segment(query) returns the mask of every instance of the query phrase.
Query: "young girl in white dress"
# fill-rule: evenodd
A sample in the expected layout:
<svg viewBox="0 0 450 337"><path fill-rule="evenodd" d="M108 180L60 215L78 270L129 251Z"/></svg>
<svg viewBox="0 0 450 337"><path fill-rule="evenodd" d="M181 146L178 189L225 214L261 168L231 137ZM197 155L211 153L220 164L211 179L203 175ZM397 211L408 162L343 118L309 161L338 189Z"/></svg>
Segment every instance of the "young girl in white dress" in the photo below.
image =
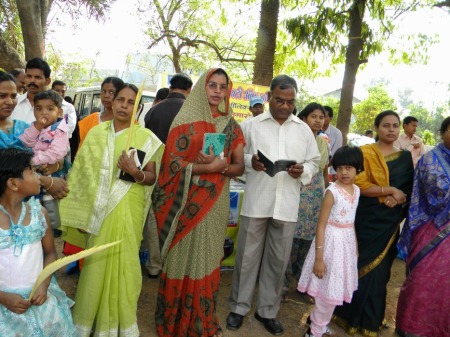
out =
<svg viewBox="0 0 450 337"><path fill-rule="evenodd" d="M327 326L331 319L335 306L351 301L353 293L357 288L358 282L357 259L357 245L354 224L355 215L361 190L353 182L355 176L363 170L363 156L361 150L357 147L344 146L336 151L332 160L333 167L337 173L337 180L326 189L320 212L315 240L312 244L306 259L298 285L298 291L307 293L315 298L315 306L308 319L309 328L305 335L309 337L320 337L325 333L330 334L331 330Z"/></svg>
<svg viewBox="0 0 450 337"><path fill-rule="evenodd" d="M49 223L48 214L38 201L32 198L27 202L22 201L27 197L38 194L40 190L40 180L31 164L33 152L25 150L11 148L0 150L0 336L47 337L59 337L64 336L75 337L79 335L73 324L70 309L73 303L59 287L54 279L50 277L44 281L35 293L29 302L28 298L32 288L39 274L44 267L56 259L56 254L51 229L47 224Z"/></svg>

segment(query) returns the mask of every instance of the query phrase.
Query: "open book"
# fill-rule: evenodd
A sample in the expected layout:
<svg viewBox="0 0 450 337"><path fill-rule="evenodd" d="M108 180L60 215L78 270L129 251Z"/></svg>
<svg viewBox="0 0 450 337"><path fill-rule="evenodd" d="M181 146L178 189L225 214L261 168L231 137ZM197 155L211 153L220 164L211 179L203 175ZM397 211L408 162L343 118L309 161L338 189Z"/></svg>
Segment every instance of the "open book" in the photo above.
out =
<svg viewBox="0 0 450 337"><path fill-rule="evenodd" d="M265 171L268 175L272 177L276 175L278 172L283 171L287 171L289 167L296 164L296 160L286 160L288 159L278 160L274 162L273 162L259 150L258 149L257 153L260 162L263 163L266 169Z"/></svg>
<svg viewBox="0 0 450 337"><path fill-rule="evenodd" d="M37 279L29 296L28 300L31 300L34 294L37 289L42 283L47 278L60 268L75 261L96 253L115 245L120 243L121 240L114 242L90 248L91 249L84 250L76 254L64 257L57 260L49 264L42 270Z"/></svg>

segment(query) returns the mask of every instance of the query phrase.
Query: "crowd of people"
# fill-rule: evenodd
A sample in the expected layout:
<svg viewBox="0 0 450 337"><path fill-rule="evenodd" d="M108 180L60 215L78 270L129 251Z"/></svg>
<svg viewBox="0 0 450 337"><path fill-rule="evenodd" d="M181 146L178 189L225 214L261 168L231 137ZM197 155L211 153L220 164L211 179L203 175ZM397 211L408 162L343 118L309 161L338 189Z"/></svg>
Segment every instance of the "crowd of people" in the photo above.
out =
<svg viewBox="0 0 450 337"><path fill-rule="evenodd" d="M379 113L374 120L375 143L358 147L342 145L342 133L330 123L334 110L313 101L296 114L297 83L291 76L279 75L271 81L267 109L261 97L253 96L248 103L252 116L240 125L233 119L229 101L233 82L225 70L216 67L205 72L194 85L188 74L174 74L167 89L146 115L133 119L139 96L138 88L115 77L106 77L101 86L102 109L77 122L74 106L64 100L65 84L61 81L51 82L51 71L46 61L38 58L28 61L24 71L0 74L0 336L139 336L136 307L142 286L141 245L150 252L146 266L149 277L160 278L154 317L158 336L189 336L220 337L225 334L217 314L221 262L230 209L230 180L245 175L245 189L240 218L236 256L229 299L230 311L223 326L230 330L239 330L251 310L256 285L258 290L254 316L271 335L283 335L284 326L276 316L292 282L296 283L299 297L314 306L307 321L306 337L334 335L328 324L333 321L351 333L372 337L385 327L386 296L392 263L398 254L406 260L406 279L400 291L396 322L397 332L403 336L448 336L450 324L448 255L450 248L450 116L441 123L442 143L425 153L422 140L415 134L418 120L410 115L403 120L404 133L400 135L401 121L398 113L389 110ZM120 244L79 261L80 276L74 301L66 296L53 276L46 279L30 299L30 291L41 270L57 258L52 234L62 234L65 255L119 240Z"/></svg>

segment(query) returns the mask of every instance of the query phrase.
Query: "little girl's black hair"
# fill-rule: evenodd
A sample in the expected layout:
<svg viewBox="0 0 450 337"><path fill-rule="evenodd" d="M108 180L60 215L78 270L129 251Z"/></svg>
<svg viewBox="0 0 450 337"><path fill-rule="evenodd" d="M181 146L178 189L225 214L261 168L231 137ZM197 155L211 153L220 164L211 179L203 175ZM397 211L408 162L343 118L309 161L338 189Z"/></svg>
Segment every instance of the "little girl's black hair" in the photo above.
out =
<svg viewBox="0 0 450 337"><path fill-rule="evenodd" d="M332 161L332 165L335 171L339 166L354 166L358 174L364 170L363 157L362 150L358 147L346 145L338 149L333 156Z"/></svg>
<svg viewBox="0 0 450 337"><path fill-rule="evenodd" d="M7 185L7 181L11 178L23 178L23 172L25 169L30 167L31 160L33 156L33 152L27 150L15 148L9 148L5 149L0 149L0 196L3 195L6 190Z"/></svg>

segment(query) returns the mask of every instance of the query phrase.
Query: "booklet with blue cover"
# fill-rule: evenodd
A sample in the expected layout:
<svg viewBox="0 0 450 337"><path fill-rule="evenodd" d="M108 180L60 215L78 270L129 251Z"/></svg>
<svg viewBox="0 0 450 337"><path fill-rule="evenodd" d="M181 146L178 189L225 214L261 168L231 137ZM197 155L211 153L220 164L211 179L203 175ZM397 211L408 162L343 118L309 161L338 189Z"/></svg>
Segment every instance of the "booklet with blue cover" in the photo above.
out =
<svg viewBox="0 0 450 337"><path fill-rule="evenodd" d="M204 136L203 148L203 152L209 155L210 153L210 147L212 146L213 151L215 156L217 156L224 151L225 141L225 134L221 133L205 133Z"/></svg>
<svg viewBox="0 0 450 337"><path fill-rule="evenodd" d="M278 160L274 162L273 162L259 150L257 151L257 155L259 158L259 162L263 163L266 169L265 171L268 175L272 177L278 173L279 172L283 171L287 171L289 167L296 164L296 160L286 160L288 159Z"/></svg>

